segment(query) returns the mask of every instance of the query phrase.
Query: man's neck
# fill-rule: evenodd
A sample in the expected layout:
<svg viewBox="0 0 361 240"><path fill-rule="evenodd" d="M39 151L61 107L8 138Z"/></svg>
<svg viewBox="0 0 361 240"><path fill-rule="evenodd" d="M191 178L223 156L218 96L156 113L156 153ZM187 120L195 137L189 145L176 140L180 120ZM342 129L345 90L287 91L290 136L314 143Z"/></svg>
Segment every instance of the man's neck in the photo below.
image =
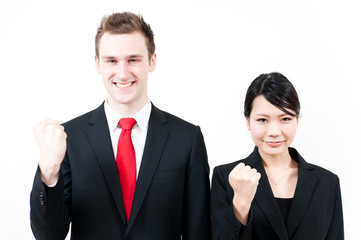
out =
<svg viewBox="0 0 361 240"><path fill-rule="evenodd" d="M118 112L121 116L125 118L134 116L137 112L138 112L147 104L148 100L148 98L146 98L145 101L135 104L123 104L117 103L115 104L108 100L107 101L109 105L114 111Z"/></svg>

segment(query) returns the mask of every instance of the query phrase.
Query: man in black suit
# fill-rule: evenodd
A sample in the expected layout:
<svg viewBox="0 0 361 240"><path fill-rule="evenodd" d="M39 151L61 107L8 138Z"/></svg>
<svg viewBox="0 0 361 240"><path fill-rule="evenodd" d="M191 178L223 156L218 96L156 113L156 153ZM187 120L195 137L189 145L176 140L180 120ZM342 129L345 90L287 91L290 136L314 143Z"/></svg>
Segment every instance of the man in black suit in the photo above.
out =
<svg viewBox="0 0 361 240"><path fill-rule="evenodd" d="M156 65L155 47L152 30L142 17L128 12L113 14L103 19L96 36L96 69L101 76L108 94L107 100L96 109L61 125L57 121L49 119L42 120L34 126L34 133L40 152L39 166L35 176L31 197L31 226L36 239L65 239L71 222L71 239L130 239L135 240L154 239L158 240L181 239L210 239L209 194L209 170L205 145L200 128L155 107L148 99L148 73L153 71ZM136 123L131 132L131 138L135 154L136 183L130 212L126 212L118 167L117 151L119 147L118 140L123 130L117 123L122 118L134 118Z"/></svg>

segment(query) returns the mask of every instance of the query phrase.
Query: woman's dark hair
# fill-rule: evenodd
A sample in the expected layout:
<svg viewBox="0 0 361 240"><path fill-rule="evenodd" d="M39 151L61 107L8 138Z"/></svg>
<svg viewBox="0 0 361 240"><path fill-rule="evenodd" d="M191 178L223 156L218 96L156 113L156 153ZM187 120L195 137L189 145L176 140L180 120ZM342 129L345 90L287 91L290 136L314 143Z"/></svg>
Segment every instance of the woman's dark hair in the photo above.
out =
<svg viewBox="0 0 361 240"><path fill-rule="evenodd" d="M297 92L290 81L286 77L279 73L273 72L274 73L262 74L259 76L252 82L247 91L245 99L244 108L244 113L245 117L249 117L253 106L253 102L256 97L261 95L265 97L267 101L281 110L287 114L292 116L299 117L300 111L300 105Z"/></svg>

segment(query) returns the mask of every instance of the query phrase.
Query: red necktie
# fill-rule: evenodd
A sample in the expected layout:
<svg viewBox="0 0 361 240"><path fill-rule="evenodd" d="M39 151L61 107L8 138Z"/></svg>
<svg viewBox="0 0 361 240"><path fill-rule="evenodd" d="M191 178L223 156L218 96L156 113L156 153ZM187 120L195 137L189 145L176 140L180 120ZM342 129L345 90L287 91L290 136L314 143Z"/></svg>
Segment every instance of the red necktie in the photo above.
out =
<svg viewBox="0 0 361 240"><path fill-rule="evenodd" d="M123 199L127 221L129 220L132 204L136 182L136 163L135 152L133 144L131 138L131 131L136 122L134 118L122 118L118 123L122 130L119 138L117 152L116 162L118 170L121 187L122 191Z"/></svg>

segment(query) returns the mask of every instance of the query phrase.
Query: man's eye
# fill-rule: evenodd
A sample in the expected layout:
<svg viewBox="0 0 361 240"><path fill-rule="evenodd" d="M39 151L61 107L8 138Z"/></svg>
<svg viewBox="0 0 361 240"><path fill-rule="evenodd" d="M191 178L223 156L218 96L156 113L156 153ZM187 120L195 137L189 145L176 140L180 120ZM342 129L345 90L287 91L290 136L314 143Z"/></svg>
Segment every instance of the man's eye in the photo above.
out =
<svg viewBox="0 0 361 240"><path fill-rule="evenodd" d="M108 62L106 63L113 63L111 64L118 62L116 60L110 59L106 61Z"/></svg>
<svg viewBox="0 0 361 240"><path fill-rule="evenodd" d="M137 62L139 60L137 59L129 59L129 62L134 63L132 62Z"/></svg>

